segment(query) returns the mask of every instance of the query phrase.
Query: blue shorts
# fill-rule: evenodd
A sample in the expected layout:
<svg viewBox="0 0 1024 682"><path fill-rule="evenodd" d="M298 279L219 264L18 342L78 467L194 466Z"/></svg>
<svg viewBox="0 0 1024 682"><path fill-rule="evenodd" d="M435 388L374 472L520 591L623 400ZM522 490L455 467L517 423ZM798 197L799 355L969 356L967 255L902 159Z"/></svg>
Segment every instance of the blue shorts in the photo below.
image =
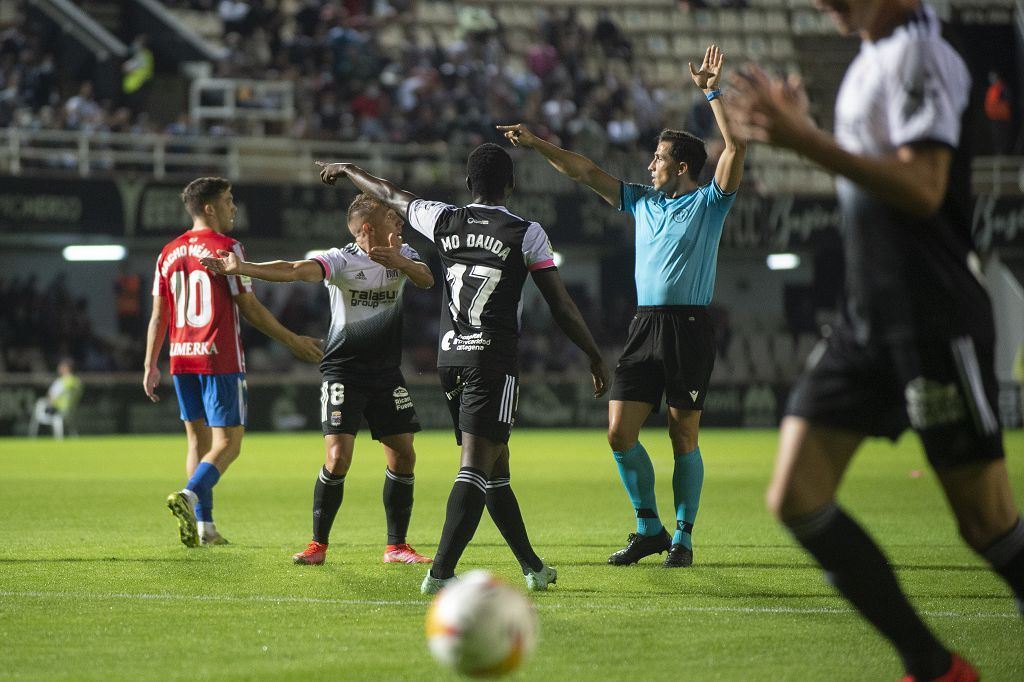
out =
<svg viewBox="0 0 1024 682"><path fill-rule="evenodd" d="M204 418L210 427L247 426L247 388L244 373L210 375L190 374L172 375L179 403L181 419L185 421L194 421Z"/></svg>

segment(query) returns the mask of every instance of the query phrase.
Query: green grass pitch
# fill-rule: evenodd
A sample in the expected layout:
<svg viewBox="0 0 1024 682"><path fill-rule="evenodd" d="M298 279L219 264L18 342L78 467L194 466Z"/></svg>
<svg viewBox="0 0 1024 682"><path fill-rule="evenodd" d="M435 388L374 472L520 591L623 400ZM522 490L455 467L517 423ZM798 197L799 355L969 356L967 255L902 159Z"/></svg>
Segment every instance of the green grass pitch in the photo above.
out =
<svg viewBox="0 0 1024 682"><path fill-rule="evenodd" d="M448 677L429 657L422 634L427 601L417 593L424 568L381 564L385 524L381 502L384 460L376 442L360 437L326 566L294 567L289 558L309 541L311 492L323 452L318 433L247 435L241 456L216 489L216 520L231 546L190 550L182 547L163 498L183 485L183 435L0 441L0 679L260 679L433 680ZM635 523L601 431L518 431L512 436L513 481L537 552L559 569L559 582L550 592L534 595L543 629L535 656L515 678L544 680L896 680L901 673L895 653L823 582L820 572L768 517L762 501L776 445L776 432L707 430L701 436L707 477L695 535L696 564L691 570L664 570L653 557L633 567L610 567L605 558L622 544ZM849 475L841 501L882 542L912 600L943 639L977 664L986 680L1024 680L1024 622L1016 615L1007 588L962 542L914 438L906 438L897 446L875 441L863 448ZM457 451L447 431L419 434L416 500L409 542L428 555L437 547L446 498L457 467ZM486 515L458 570L487 567L517 585L524 583L512 556ZM671 523L671 460L665 431L650 429L644 440L655 462L661 517ZM1024 433L1005 436L1017 500L1024 501Z"/></svg>

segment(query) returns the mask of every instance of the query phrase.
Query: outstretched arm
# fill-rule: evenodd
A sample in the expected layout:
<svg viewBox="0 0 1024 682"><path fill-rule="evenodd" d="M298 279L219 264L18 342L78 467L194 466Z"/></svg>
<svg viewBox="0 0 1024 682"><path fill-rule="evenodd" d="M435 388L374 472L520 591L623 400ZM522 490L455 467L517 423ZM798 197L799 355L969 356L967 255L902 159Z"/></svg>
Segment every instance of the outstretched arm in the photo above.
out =
<svg viewBox="0 0 1024 682"><path fill-rule="evenodd" d="M608 371L597 345L578 308L572 301L556 268L533 272L533 279L545 299L557 324L573 343L589 357L595 398L602 396L608 390Z"/></svg>
<svg viewBox="0 0 1024 682"><path fill-rule="evenodd" d="M357 166L349 163L327 163L320 160L315 163L322 168L320 173L321 181L325 184L334 185L339 177L347 177L359 191L376 197L395 210L402 216L407 216L408 205L417 198L414 194L398 188L387 180L373 176Z"/></svg>
<svg viewBox="0 0 1024 682"><path fill-rule="evenodd" d="M575 181L585 184L597 193L609 204L617 208L620 206L620 180L610 175L588 158L561 148L537 137L523 124L513 124L496 126L514 146L521 146L536 149L557 170Z"/></svg>
<svg viewBox="0 0 1024 682"><path fill-rule="evenodd" d="M917 217L929 217L941 207L948 186L948 171L953 154L947 146L937 143L917 143L900 146L892 155L877 157L855 154L841 148L832 136L818 128L808 114L806 95L800 82L794 78L787 81L769 78L759 67L749 65L745 73L735 76L736 106L732 114L741 133L750 139L780 147L789 148L833 173L845 176L894 208Z"/></svg>
<svg viewBox="0 0 1024 682"><path fill-rule="evenodd" d="M293 282L297 281L312 282L321 282L324 278L322 267L312 260L294 261L275 261L260 263L253 263L239 259L235 253L224 250L217 250L219 258L208 257L200 259L200 263L213 273L224 275L242 275L273 282Z"/></svg>
<svg viewBox="0 0 1024 682"><path fill-rule="evenodd" d="M746 146L746 141L736 135L727 115L722 95L718 92L709 103L711 107L725 144L725 148L716 167L715 179L718 185L724 192L729 193L736 191L742 180ZM695 83L707 96L718 90L725 56L715 44L707 48L700 70L695 69L693 62L689 63L691 76Z"/></svg>
<svg viewBox="0 0 1024 682"><path fill-rule="evenodd" d="M153 308L147 332L147 341L144 365L144 377L143 384L145 392L152 402L159 402L160 398L156 393L156 388L160 381L161 374L158 364L160 352L162 348L168 327L168 311L166 299L162 296L153 296Z"/></svg>
<svg viewBox="0 0 1024 682"><path fill-rule="evenodd" d="M283 326L259 301L251 292L244 292L233 297L243 317L250 323L266 335L285 344L296 358L309 363L318 363L322 358L323 353L320 340L305 336L295 334Z"/></svg>

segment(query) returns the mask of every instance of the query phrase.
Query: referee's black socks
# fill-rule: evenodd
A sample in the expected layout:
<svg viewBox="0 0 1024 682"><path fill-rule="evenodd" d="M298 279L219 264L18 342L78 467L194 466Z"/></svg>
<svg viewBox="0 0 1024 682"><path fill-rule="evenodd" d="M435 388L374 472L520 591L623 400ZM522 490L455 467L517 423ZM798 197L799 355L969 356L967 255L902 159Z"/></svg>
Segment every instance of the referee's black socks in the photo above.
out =
<svg viewBox="0 0 1024 682"><path fill-rule="evenodd" d="M527 570L540 571L543 567L543 563L534 551L529 540L519 505L510 485L510 479L505 477L490 479L486 485L486 506L491 517L519 562L525 576Z"/></svg>
<svg viewBox="0 0 1024 682"><path fill-rule="evenodd" d="M447 502L445 521L438 547L430 572L434 578L445 579L453 577L455 567L478 526L485 504L486 475L481 470L470 467L462 467L459 471Z"/></svg>
<svg viewBox="0 0 1024 682"><path fill-rule="evenodd" d="M815 558L825 571L826 577L882 635L889 639L900 653L906 671L917 679L928 680L935 679L950 670L951 655L935 637L914 610L899 586L895 575L885 556L870 537L833 502L814 512L784 522L798 542Z"/></svg>

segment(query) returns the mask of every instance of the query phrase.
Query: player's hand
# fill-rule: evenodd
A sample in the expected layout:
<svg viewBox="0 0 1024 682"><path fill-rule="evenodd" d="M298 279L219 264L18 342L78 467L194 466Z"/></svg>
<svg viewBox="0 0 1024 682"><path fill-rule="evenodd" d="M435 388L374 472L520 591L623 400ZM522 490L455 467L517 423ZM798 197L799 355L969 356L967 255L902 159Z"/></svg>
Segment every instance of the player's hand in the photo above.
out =
<svg viewBox="0 0 1024 682"><path fill-rule="evenodd" d="M806 92L799 78L793 77L786 79L772 78L754 64L748 64L743 71L734 75L731 80L733 86L729 112L730 121L736 126L738 135L747 139L787 148L800 152L814 136L818 129L809 115L809 106Z"/></svg>
<svg viewBox="0 0 1024 682"><path fill-rule="evenodd" d="M230 275L237 274L239 269L239 260L237 254L226 250L218 249L217 253L220 258L206 257L199 259L199 263L215 274Z"/></svg>
<svg viewBox="0 0 1024 682"><path fill-rule="evenodd" d="M513 124L511 125L500 125L496 126L497 130L501 131L506 139L510 141L513 146L520 146L532 148L539 139L523 124Z"/></svg>
<svg viewBox="0 0 1024 682"><path fill-rule="evenodd" d="M707 49L703 61L699 70L695 69L694 64L689 61L689 68L691 76L696 85L703 90L712 90L717 88L721 77L724 58L724 54L717 45L712 44Z"/></svg>
<svg viewBox="0 0 1024 682"><path fill-rule="evenodd" d="M153 403L160 402L160 398L156 393L156 387L160 384L161 374L159 368L154 366L144 373L143 387L146 394Z"/></svg>
<svg viewBox="0 0 1024 682"><path fill-rule="evenodd" d="M304 362L311 363L319 363L323 357L323 345L322 340L302 335L296 335L289 347L289 349L296 358Z"/></svg>
<svg viewBox="0 0 1024 682"><path fill-rule="evenodd" d="M339 177L344 177L350 164L346 163L329 163L319 160L314 163L321 168L320 174L320 178L323 183L329 185L334 185Z"/></svg>
<svg viewBox="0 0 1024 682"><path fill-rule="evenodd" d="M594 391L594 398L599 398L605 394L609 387L609 379L608 370L602 358L596 360L592 360L590 368L592 376Z"/></svg>
<svg viewBox="0 0 1024 682"><path fill-rule="evenodd" d="M371 260L386 267L397 268L404 264L407 259L401 255L402 241L401 236L394 233L390 233L388 238L389 246L375 246L370 248L368 255Z"/></svg>

